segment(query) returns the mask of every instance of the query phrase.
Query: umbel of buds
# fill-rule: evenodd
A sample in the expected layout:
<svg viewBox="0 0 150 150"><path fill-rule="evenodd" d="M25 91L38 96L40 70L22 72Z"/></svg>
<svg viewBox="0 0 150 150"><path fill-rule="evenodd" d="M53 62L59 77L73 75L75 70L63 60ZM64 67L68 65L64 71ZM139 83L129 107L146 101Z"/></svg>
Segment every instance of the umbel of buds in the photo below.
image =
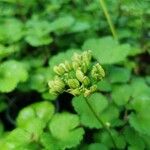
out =
<svg viewBox="0 0 150 150"><path fill-rule="evenodd" d="M57 95L57 94L61 93L66 92L73 94L75 96L82 94L86 97L97 90L97 88L96 83L104 78L105 74L105 72L101 65L98 63L96 63L92 62L92 55L91 51L84 51L84 52L80 54L76 53L72 56L71 61L66 61L56 66L54 66L53 70L56 74L56 77L55 75L54 80L48 82L49 88L49 92Z"/></svg>

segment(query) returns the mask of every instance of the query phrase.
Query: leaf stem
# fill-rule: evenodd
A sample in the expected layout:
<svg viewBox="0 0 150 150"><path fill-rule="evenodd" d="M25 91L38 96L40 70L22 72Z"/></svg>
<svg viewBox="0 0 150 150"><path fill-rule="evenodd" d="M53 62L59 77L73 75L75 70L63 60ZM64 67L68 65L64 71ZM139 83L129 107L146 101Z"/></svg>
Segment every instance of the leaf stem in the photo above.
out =
<svg viewBox="0 0 150 150"><path fill-rule="evenodd" d="M111 132L108 128L99 117L89 102L86 96L85 98L86 102L93 114L97 120L100 124L100 125L104 126L103 127L108 133L112 140L114 146L117 150L117 146Z"/></svg>
<svg viewBox="0 0 150 150"><path fill-rule="evenodd" d="M108 23L113 36L115 39L118 39L115 28L112 22L109 14L105 3L104 0L99 0L101 6L103 10L103 11Z"/></svg>

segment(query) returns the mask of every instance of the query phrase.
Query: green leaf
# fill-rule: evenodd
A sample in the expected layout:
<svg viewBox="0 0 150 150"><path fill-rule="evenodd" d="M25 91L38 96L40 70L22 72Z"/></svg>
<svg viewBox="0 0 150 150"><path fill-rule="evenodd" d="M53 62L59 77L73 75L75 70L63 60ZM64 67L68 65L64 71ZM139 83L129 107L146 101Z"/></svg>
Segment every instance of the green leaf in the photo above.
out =
<svg viewBox="0 0 150 150"><path fill-rule="evenodd" d="M87 30L90 29L90 25L89 22L83 21L77 21L73 26L71 29L71 32L82 32Z"/></svg>
<svg viewBox="0 0 150 150"><path fill-rule="evenodd" d="M19 20L15 18L7 18L7 20L6 18L2 24L1 24L0 28L0 32L1 38L0 36L0 41L4 43L11 43L19 41L23 36L24 32L23 27L24 27L22 22Z"/></svg>
<svg viewBox="0 0 150 150"><path fill-rule="evenodd" d="M50 133L46 132L47 133L43 133L40 138L40 142L44 147L46 150L60 150L60 148L58 144L58 141L52 137L52 135Z"/></svg>
<svg viewBox="0 0 150 150"><path fill-rule="evenodd" d="M0 121L0 139L2 136L4 131L4 127L2 123Z"/></svg>
<svg viewBox="0 0 150 150"><path fill-rule="evenodd" d="M43 102L38 102L24 108L20 111L18 116L17 119L17 125L20 127L26 127L26 124L30 123L33 119L38 118L36 119L42 120L43 123L47 123L52 117L54 113L54 107L50 102L46 102L47 101Z"/></svg>
<svg viewBox="0 0 150 150"><path fill-rule="evenodd" d="M98 90L105 92L110 92L112 90L112 86L111 85L107 79L103 79L103 80L97 83L97 86Z"/></svg>
<svg viewBox="0 0 150 150"><path fill-rule="evenodd" d="M107 131L102 131L98 133L95 135L95 140L97 141L101 141L102 144L107 145L108 148L110 149L114 148L114 145L112 139ZM124 136L120 133L115 130L110 130L112 136L118 149L125 149L126 144Z"/></svg>
<svg viewBox="0 0 150 150"><path fill-rule="evenodd" d="M33 118L33 119L27 122L24 127L22 127L25 131L29 133L31 137L31 141L38 141L39 139L39 138L43 132L44 129L46 125L45 122L42 122L44 121L37 118Z"/></svg>
<svg viewBox="0 0 150 150"><path fill-rule="evenodd" d="M3 147L3 150L15 150L20 146L22 146L30 143L30 139L31 137L29 133L22 129L18 128L15 129L8 134L0 144L1 147Z"/></svg>
<svg viewBox="0 0 150 150"><path fill-rule="evenodd" d="M116 85L113 89L112 94L112 98L115 103L119 106L123 106L123 105L127 104L128 100L129 101L132 94L132 90L130 86L131 85L125 84L121 84L123 85Z"/></svg>
<svg viewBox="0 0 150 150"><path fill-rule="evenodd" d="M143 134L145 134L150 135L150 117L149 112L150 114L150 107L149 109L150 103L150 95L142 95L138 97L136 97L136 98L132 100L131 105L130 103L131 108L135 110L135 114L133 111L129 116L129 121L132 127L134 127L134 129Z"/></svg>
<svg viewBox="0 0 150 150"><path fill-rule="evenodd" d="M108 150L108 149L105 145L98 143L93 143L88 146L88 150Z"/></svg>
<svg viewBox="0 0 150 150"><path fill-rule="evenodd" d="M17 61L13 60L10 60L5 62L0 65L0 92L9 92L13 90L15 88L19 82L23 82L27 80L28 76L27 70L25 69L24 64L21 63Z"/></svg>
<svg viewBox="0 0 150 150"><path fill-rule="evenodd" d="M85 98L82 96L78 96L80 97L74 97L72 103L76 112L80 115L80 119L82 124L90 128L101 128L101 125L98 121L96 117L95 119L95 116L87 103ZM106 97L99 93L94 93L96 94L93 94L89 97L87 99L89 103L99 117L101 117L101 114L108 105L108 101Z"/></svg>
<svg viewBox="0 0 150 150"><path fill-rule="evenodd" d="M89 39L85 41L83 46L83 50L87 50L88 49L92 50L94 58L98 60L101 64L114 64L119 62L125 60L125 59L128 55L130 51L130 45L126 44L119 44L118 41L117 41L111 37L103 37L105 38L97 39Z"/></svg>
<svg viewBox="0 0 150 150"><path fill-rule="evenodd" d="M20 111L16 121L17 121L17 126L19 127L23 127L27 124L26 123L30 122L30 120L34 119L36 116L34 109L31 107L28 107L24 108Z"/></svg>
<svg viewBox="0 0 150 150"><path fill-rule="evenodd" d="M136 78L133 78L131 82L132 94L133 97L139 97L141 95L145 95L143 94L148 95L150 94L150 88L146 83L144 79L145 78L138 77L134 77Z"/></svg>
<svg viewBox="0 0 150 150"><path fill-rule="evenodd" d="M65 16L61 17L60 17L53 21L50 25L50 29L51 31L55 31L60 30L58 31L64 30L68 30L69 26L70 28L74 22L74 18L72 16L68 15Z"/></svg>
<svg viewBox="0 0 150 150"><path fill-rule="evenodd" d="M32 77L31 75L28 81L28 83L31 89L34 90L35 90L41 93L42 92L43 92L47 89L48 83L48 81L51 77L51 72L49 68L43 67L39 67L39 68L32 72Z"/></svg>
<svg viewBox="0 0 150 150"><path fill-rule="evenodd" d="M78 116L73 114L67 113L64 113L60 114L56 114L52 119L49 125L49 128L51 132L53 137L57 139L59 143L59 146L63 149L70 148L75 146L79 144L83 137L84 131L82 127L79 127L80 124Z"/></svg>
<svg viewBox="0 0 150 150"><path fill-rule="evenodd" d="M49 102L45 102L47 101L43 102L36 103L30 106L34 109L35 113L36 111L36 116L45 122L47 122L51 119L54 114L55 110L54 106Z"/></svg>
<svg viewBox="0 0 150 150"><path fill-rule="evenodd" d="M51 31L50 27L50 23L44 20L39 20L35 18L34 18L30 20L29 20L26 25L27 30L25 40L31 45L37 47L37 46L46 45L50 44L53 40L49 35L50 31Z"/></svg>
<svg viewBox="0 0 150 150"><path fill-rule="evenodd" d="M145 81L146 79L146 81L150 86L150 76L146 76Z"/></svg>
<svg viewBox="0 0 150 150"><path fill-rule="evenodd" d="M134 128L126 127L124 131L124 135L127 142L129 144L134 147L134 146L138 147L138 150L144 150L145 146L144 141L141 136L140 138L140 135L138 134L139 133L134 130L132 129Z"/></svg>
<svg viewBox="0 0 150 150"><path fill-rule="evenodd" d="M19 51L18 45L13 45L13 44L9 46L5 46L0 44L0 58L3 58L9 56L14 53Z"/></svg>
<svg viewBox="0 0 150 150"><path fill-rule="evenodd" d="M113 66L111 67L110 67L107 74L108 74L108 78L111 83L125 83L129 81L130 80L131 72L131 71L125 68Z"/></svg>
<svg viewBox="0 0 150 150"><path fill-rule="evenodd" d="M118 121L119 117L119 111L117 107L111 104L109 104L109 106L101 113L100 117L104 124L109 125L107 126L112 126L119 125L115 123Z"/></svg>

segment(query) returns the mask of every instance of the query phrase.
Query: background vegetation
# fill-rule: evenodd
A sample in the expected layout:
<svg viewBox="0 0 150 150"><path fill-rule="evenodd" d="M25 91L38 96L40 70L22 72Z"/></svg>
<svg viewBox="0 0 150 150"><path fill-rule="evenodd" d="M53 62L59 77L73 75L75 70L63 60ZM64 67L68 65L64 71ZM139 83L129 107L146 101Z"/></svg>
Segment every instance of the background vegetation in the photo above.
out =
<svg viewBox="0 0 150 150"><path fill-rule="evenodd" d="M80 0L0 0L0 146L2 150L36 150L40 149L49 150L74 149L89 150L125 149L132 150L150 150L150 144L150 66L150 0L141 0ZM105 79L97 83L100 93L91 95L91 104L106 126L109 132L98 123L84 101L84 97L74 97L70 94L64 93L57 96L50 94L47 82L54 78L53 67L63 61L71 58L74 52L80 52L91 49L93 57L96 60L102 65L106 73Z"/></svg>

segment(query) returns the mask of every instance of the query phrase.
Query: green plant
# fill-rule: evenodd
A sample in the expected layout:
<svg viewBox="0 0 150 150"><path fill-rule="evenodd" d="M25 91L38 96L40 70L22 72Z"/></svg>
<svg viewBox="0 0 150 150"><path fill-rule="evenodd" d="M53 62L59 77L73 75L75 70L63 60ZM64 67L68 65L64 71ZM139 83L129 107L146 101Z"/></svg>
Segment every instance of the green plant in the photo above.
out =
<svg viewBox="0 0 150 150"><path fill-rule="evenodd" d="M99 150L150 150L150 119L149 115L150 111L149 107L150 103L150 52L149 31L150 25L149 21L150 15L148 0L94 0L96 1L87 0L83 1L79 0L23 0L1 0L0 3L0 146L2 150L36 150L40 149L47 150Z"/></svg>

